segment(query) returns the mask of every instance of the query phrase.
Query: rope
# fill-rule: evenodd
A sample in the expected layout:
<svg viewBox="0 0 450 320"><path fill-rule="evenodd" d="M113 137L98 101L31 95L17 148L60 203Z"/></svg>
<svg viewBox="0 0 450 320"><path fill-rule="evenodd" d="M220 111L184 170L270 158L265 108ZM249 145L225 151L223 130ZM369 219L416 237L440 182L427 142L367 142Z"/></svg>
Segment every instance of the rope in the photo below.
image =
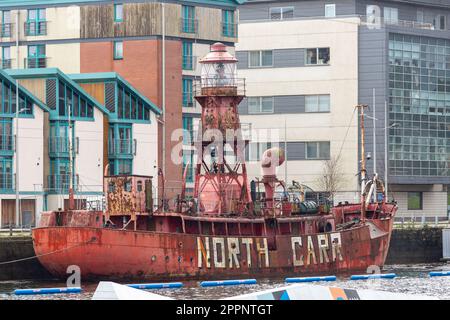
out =
<svg viewBox="0 0 450 320"><path fill-rule="evenodd" d="M39 255L35 255L30 257L13 260L4 262L0 262L0 265L12 264L13 263L25 261L35 259L40 257L49 255L64 251L77 247L87 244L91 243L91 242L95 241L95 238L92 238L92 239L86 242L82 243L69 247L65 248Z"/></svg>

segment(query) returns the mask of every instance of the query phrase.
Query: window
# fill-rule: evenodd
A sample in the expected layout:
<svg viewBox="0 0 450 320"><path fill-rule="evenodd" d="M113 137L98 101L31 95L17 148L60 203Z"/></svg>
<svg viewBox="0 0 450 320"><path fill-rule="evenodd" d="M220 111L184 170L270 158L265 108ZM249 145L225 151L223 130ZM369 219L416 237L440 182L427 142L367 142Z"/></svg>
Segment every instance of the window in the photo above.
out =
<svg viewBox="0 0 450 320"><path fill-rule="evenodd" d="M123 59L123 42L121 41L114 41L114 60L119 60Z"/></svg>
<svg viewBox="0 0 450 320"><path fill-rule="evenodd" d="M423 196L422 192L408 192L408 210L422 210L423 208Z"/></svg>
<svg viewBox="0 0 450 320"><path fill-rule="evenodd" d="M249 97L248 100L248 112L251 113L273 113L274 111L274 98L272 97Z"/></svg>
<svg viewBox="0 0 450 320"><path fill-rule="evenodd" d="M398 24L398 9L396 8L384 7L384 19L386 24Z"/></svg>
<svg viewBox="0 0 450 320"><path fill-rule="evenodd" d="M0 78L0 116L14 116L16 112L16 103L15 86L11 85L6 81L2 82ZM19 113L20 118L24 115L33 115L33 104L31 99L24 95L20 91L19 96L19 104L20 106Z"/></svg>
<svg viewBox="0 0 450 320"><path fill-rule="evenodd" d="M183 119L183 140L184 144L189 145L193 140L193 117L183 116L182 121Z"/></svg>
<svg viewBox="0 0 450 320"><path fill-rule="evenodd" d="M10 47L8 46L6 47L2 47L2 53L1 68L4 69L10 69L11 67L11 62Z"/></svg>
<svg viewBox="0 0 450 320"><path fill-rule="evenodd" d="M10 11L2 11L2 17L0 33L0 37L11 37L11 16Z"/></svg>
<svg viewBox="0 0 450 320"><path fill-rule="evenodd" d="M311 95L305 97L305 112L329 112L330 110L330 95Z"/></svg>
<svg viewBox="0 0 450 320"><path fill-rule="evenodd" d="M266 51L250 51L249 54L249 67L269 67L273 66L273 51L269 50L264 50Z"/></svg>
<svg viewBox="0 0 450 320"><path fill-rule="evenodd" d="M62 81L58 80L58 111L59 116L67 117L70 109L71 117L78 118L93 118L93 105L84 98L82 97L69 86Z"/></svg>
<svg viewBox="0 0 450 320"><path fill-rule="evenodd" d="M434 25L435 29L442 30L446 30L446 16L444 15L439 15L435 17L434 21Z"/></svg>
<svg viewBox="0 0 450 320"><path fill-rule="evenodd" d="M117 116L119 119L132 120L139 120L150 121L150 112L146 103L140 98L121 85L118 85L118 91L117 98L118 96L117 107Z"/></svg>
<svg viewBox="0 0 450 320"><path fill-rule="evenodd" d="M49 148L49 152L50 156L68 156L69 150L69 126L67 121L50 121Z"/></svg>
<svg viewBox="0 0 450 320"><path fill-rule="evenodd" d="M28 51L27 68L45 68L46 66L46 49L45 45L29 45L28 47Z"/></svg>
<svg viewBox="0 0 450 320"><path fill-rule="evenodd" d="M245 160L248 161L260 161L261 157L264 152L272 147L272 143L270 142L252 142L247 145L246 149Z"/></svg>
<svg viewBox="0 0 450 320"><path fill-rule="evenodd" d="M0 190L12 190L13 188L13 159L10 157L0 157Z"/></svg>
<svg viewBox="0 0 450 320"><path fill-rule="evenodd" d="M311 49L306 49L306 65L328 65L330 60L330 49L328 48L309 48Z"/></svg>
<svg viewBox="0 0 450 320"><path fill-rule="evenodd" d="M197 31L197 22L195 18L195 8L196 7L183 5L182 8L182 24L181 22L182 28L182 32L189 33L196 33Z"/></svg>
<svg viewBox="0 0 450 320"><path fill-rule="evenodd" d="M31 36L46 35L47 31L46 16L46 9L44 8L42 9L29 9L28 12L27 21L25 25L25 32L27 36Z"/></svg>
<svg viewBox="0 0 450 320"><path fill-rule="evenodd" d="M114 7L114 21L117 22L122 22L123 20L123 4L115 4Z"/></svg>
<svg viewBox="0 0 450 320"><path fill-rule="evenodd" d="M326 4L325 7L325 17L336 17L336 5L334 4Z"/></svg>
<svg viewBox="0 0 450 320"><path fill-rule="evenodd" d="M193 80L190 78L183 78L182 89L182 106L185 107L192 107L194 106L193 99Z"/></svg>
<svg viewBox="0 0 450 320"><path fill-rule="evenodd" d="M330 142L307 142L306 145L306 159L311 160L326 160L330 159Z"/></svg>
<svg viewBox="0 0 450 320"><path fill-rule="evenodd" d="M223 36L230 37L236 37L237 35L237 25L235 24L234 11L230 10L222 10L222 30Z"/></svg>
<svg viewBox="0 0 450 320"><path fill-rule="evenodd" d="M12 154L13 150L13 141L12 122L12 118L0 118L0 154L3 155L6 153L8 154Z"/></svg>
<svg viewBox="0 0 450 320"><path fill-rule="evenodd" d="M275 7L269 9L270 19L273 20L277 20L292 19L294 16L294 7Z"/></svg>
<svg viewBox="0 0 450 320"><path fill-rule="evenodd" d="M182 66L183 70L192 70L194 69L193 60L193 54L192 56L193 48L193 43L191 42L183 42L183 46L182 51L183 55L182 60Z"/></svg>

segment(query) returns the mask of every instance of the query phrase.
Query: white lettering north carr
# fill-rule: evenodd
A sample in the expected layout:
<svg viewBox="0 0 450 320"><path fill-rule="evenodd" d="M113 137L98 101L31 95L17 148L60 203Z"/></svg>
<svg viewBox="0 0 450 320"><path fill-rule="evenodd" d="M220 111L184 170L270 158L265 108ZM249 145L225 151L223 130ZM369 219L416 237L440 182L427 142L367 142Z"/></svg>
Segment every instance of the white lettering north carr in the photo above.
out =
<svg viewBox="0 0 450 320"><path fill-rule="evenodd" d="M256 262L259 268L270 267L267 238L236 238L214 237L210 239L209 237L197 237L198 265L199 268L211 268L211 257L215 268L240 268L242 262L249 268L253 266L252 256L252 252L256 252L257 260ZM330 234L325 234L291 238L292 259L287 259L291 261L294 267L308 266L312 264L321 264L343 260L342 252L341 233L332 233Z"/></svg>

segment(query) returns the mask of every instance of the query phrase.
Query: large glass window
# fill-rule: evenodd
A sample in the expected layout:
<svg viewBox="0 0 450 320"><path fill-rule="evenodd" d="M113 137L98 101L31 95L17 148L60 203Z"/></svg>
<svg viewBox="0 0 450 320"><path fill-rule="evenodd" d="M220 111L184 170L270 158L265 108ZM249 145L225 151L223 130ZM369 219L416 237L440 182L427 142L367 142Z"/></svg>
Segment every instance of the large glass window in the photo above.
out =
<svg viewBox="0 0 450 320"><path fill-rule="evenodd" d="M183 143L187 145L190 145L193 140L193 118L188 116L183 116Z"/></svg>
<svg viewBox="0 0 450 320"><path fill-rule="evenodd" d="M329 112L330 110L330 95L309 95L305 97L305 112Z"/></svg>
<svg viewBox="0 0 450 320"><path fill-rule="evenodd" d="M251 113L273 113L274 111L274 98L272 97L248 97L248 112Z"/></svg>
<svg viewBox="0 0 450 320"><path fill-rule="evenodd" d="M11 85L8 81L0 79L0 116L14 116L16 112L16 90L15 86ZM20 116L28 116L33 114L33 105L31 100L21 92L19 94L19 102L20 106L19 113Z"/></svg>
<svg viewBox="0 0 450 320"><path fill-rule="evenodd" d="M447 19L446 15L440 15L442 14L438 15L437 15L434 20L434 25L435 29L442 30L446 30L447 28Z"/></svg>
<svg viewBox="0 0 450 320"><path fill-rule="evenodd" d="M13 145L12 118L0 118L0 154L8 154L13 152Z"/></svg>
<svg viewBox="0 0 450 320"><path fill-rule="evenodd" d="M330 142L307 142L306 145L306 159L311 160L326 160L330 159Z"/></svg>
<svg viewBox="0 0 450 320"><path fill-rule="evenodd" d="M93 112L94 106L84 98L82 97L68 85L62 81L58 79L58 110L59 116L67 117L70 111L71 117L84 118L93 118Z"/></svg>
<svg viewBox="0 0 450 320"><path fill-rule="evenodd" d="M117 112L117 116L119 119L130 120L139 120L150 121L150 112L145 102L139 97L124 87L118 84L118 93Z"/></svg>
<svg viewBox="0 0 450 320"><path fill-rule="evenodd" d="M422 210L423 208L423 196L422 192L408 192L407 197L408 195L408 210Z"/></svg>
<svg viewBox="0 0 450 320"><path fill-rule="evenodd" d="M261 51L250 51L249 54L249 67L269 67L273 66L273 51L271 50L265 50Z"/></svg>
<svg viewBox="0 0 450 320"><path fill-rule="evenodd" d="M269 11L270 19L273 20L277 20L292 19L294 16L294 7L273 7L275 8L270 8Z"/></svg>
<svg viewBox="0 0 450 320"><path fill-rule="evenodd" d="M330 61L330 49L328 48L308 48L310 49L306 49L306 65L328 65Z"/></svg>
<svg viewBox="0 0 450 320"><path fill-rule="evenodd" d="M12 157L0 157L0 190L3 191L11 191L13 188L13 161Z"/></svg>
<svg viewBox="0 0 450 320"><path fill-rule="evenodd" d="M397 34L390 34L389 39L389 118L390 124L397 124L389 129L389 171L391 175L398 176L433 177L450 177L448 162L450 151L450 131L448 126L450 122L450 40Z"/></svg>

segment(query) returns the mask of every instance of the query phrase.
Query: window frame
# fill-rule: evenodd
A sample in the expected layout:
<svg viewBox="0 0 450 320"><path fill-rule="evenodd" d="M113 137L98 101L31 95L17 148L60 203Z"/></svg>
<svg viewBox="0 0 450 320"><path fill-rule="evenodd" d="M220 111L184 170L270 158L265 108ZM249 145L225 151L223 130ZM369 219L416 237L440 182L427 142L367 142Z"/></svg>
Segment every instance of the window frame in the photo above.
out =
<svg viewBox="0 0 450 320"><path fill-rule="evenodd" d="M286 6L284 7L270 7L269 10L269 19L270 21L274 21L289 20L294 18L295 11L295 7L293 6ZM273 19L272 16L272 10L276 10L274 9L279 9L280 11L280 18L278 19ZM288 11L284 9L291 9L292 11L292 17L285 18L284 15L285 14L284 11Z"/></svg>
<svg viewBox="0 0 450 320"><path fill-rule="evenodd" d="M407 210L410 211L419 211L423 210L423 192L415 191L410 191L412 192L407 192ZM413 194L419 195L419 208L412 208L410 205L410 196Z"/></svg>
<svg viewBox="0 0 450 320"><path fill-rule="evenodd" d="M331 95L329 94L319 94L317 95L305 95L305 113L330 113L331 111ZM313 98L313 97L317 98L316 105L317 106L316 110L312 111L308 111L308 103L307 105L308 98ZM328 108L326 111L320 110L321 108L321 98L323 98L326 97L328 98Z"/></svg>
<svg viewBox="0 0 450 320"><path fill-rule="evenodd" d="M124 20L124 10L123 12L124 7L123 3L115 3L114 6L114 22L123 22ZM121 11L121 16L122 17L118 18L117 13L120 12L116 9L119 7L121 7L120 13Z"/></svg>
<svg viewBox="0 0 450 320"><path fill-rule="evenodd" d="M248 68L270 68L274 66L274 50L250 50L252 51L248 51ZM271 52L271 64L269 65L263 65L263 56L262 58L263 52ZM259 56L258 61L259 62L257 66L252 66L251 63L251 54L257 52L259 52Z"/></svg>
<svg viewBox="0 0 450 320"><path fill-rule="evenodd" d="M195 69L194 67L193 58L193 42L187 41L183 41L182 44L182 69L185 70L191 71Z"/></svg>
<svg viewBox="0 0 450 320"><path fill-rule="evenodd" d="M305 143L305 160L330 160L331 156L331 145L330 141L308 141L306 142ZM308 145L311 144L315 144L316 148L316 152L317 156L315 157L309 157L308 154ZM320 153L320 145L322 144L327 144L328 146L328 156L326 157L321 156Z"/></svg>
<svg viewBox="0 0 450 320"><path fill-rule="evenodd" d="M315 48L306 48L305 51L305 66L329 66L331 65L330 60L331 62L331 48L329 47L319 47ZM327 49L328 51L328 61L325 63L319 63L320 59L320 50L324 50L322 49ZM308 63L308 51L310 50L315 50L316 58L316 63Z"/></svg>
<svg viewBox="0 0 450 320"><path fill-rule="evenodd" d="M123 42L122 40L118 40L113 42L113 59L116 60L123 60L124 58L124 47ZM117 47L118 44L121 44L121 56L118 56L118 52Z"/></svg>
<svg viewBox="0 0 450 320"><path fill-rule="evenodd" d="M33 44L27 46L27 56L28 62L26 68L32 68L30 67L29 66L29 62L32 58L37 64L38 65L33 68L45 68L46 66L46 58L47 60L46 51L46 45L44 44ZM30 49L32 48L35 47L36 49L36 54L34 55L30 55ZM44 67L41 67L39 63L40 59L44 59L45 65ZM40 49L42 49L43 47L43 53Z"/></svg>
<svg viewBox="0 0 450 320"><path fill-rule="evenodd" d="M25 35L28 36L37 36L46 35L47 33L47 29L45 24L44 30L41 30L41 26L40 23L45 23L47 22L46 13L46 8L33 8L31 9L27 9L27 15ZM35 24L34 32L30 32L29 26L31 22ZM32 19L30 19L30 12L35 12L36 16ZM44 17L42 20L41 17L41 12L44 12Z"/></svg>
<svg viewBox="0 0 450 320"><path fill-rule="evenodd" d="M193 79L188 77L183 77L182 80L182 107L188 108L192 108L195 107L195 104L193 96ZM185 91L188 87L190 90ZM190 94L191 95L187 96L186 95L190 93Z"/></svg>
<svg viewBox="0 0 450 320"><path fill-rule="evenodd" d="M196 7L191 5L185 5L183 4L181 10L182 8L182 32L185 33L190 33L194 34L197 33L196 18Z"/></svg>
<svg viewBox="0 0 450 320"><path fill-rule="evenodd" d="M247 102L248 114L274 114L274 97L272 96L258 96L254 97L249 97L247 98ZM264 111L263 110L263 99L270 99L272 107L270 112ZM251 113L250 108L250 99L257 99L257 106L259 111L254 112L253 110Z"/></svg>
<svg viewBox="0 0 450 320"><path fill-rule="evenodd" d="M395 7L384 7L383 10L383 16L385 24L398 24L399 22L399 9ZM392 14L395 13L395 19L392 19ZM387 17L387 13L389 13L389 17Z"/></svg>
<svg viewBox="0 0 450 320"><path fill-rule="evenodd" d="M324 14L326 18L332 18L336 17L336 4L334 3L327 3L329 4L325 4L325 10ZM331 8L333 9L333 15L327 15L327 11L330 7Z"/></svg>

